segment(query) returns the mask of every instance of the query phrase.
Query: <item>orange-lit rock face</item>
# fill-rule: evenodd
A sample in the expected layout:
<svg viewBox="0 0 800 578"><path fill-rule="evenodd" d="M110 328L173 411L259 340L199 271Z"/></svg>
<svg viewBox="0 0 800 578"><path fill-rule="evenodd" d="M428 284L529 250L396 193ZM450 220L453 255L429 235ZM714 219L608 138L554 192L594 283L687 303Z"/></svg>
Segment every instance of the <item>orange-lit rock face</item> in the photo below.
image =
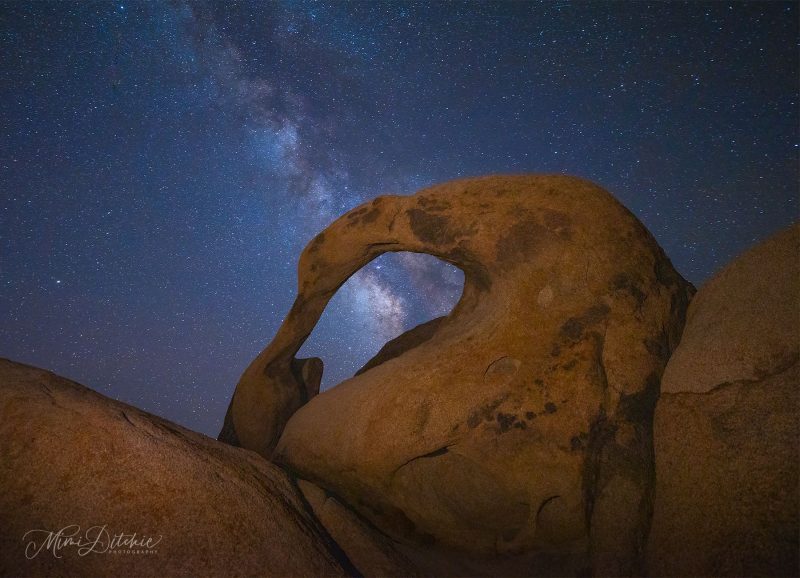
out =
<svg viewBox="0 0 800 578"><path fill-rule="evenodd" d="M307 507L294 484L283 470L246 451L225 445L123 403L105 397L67 379L39 369L0 358L0 576L274 576L353 576L353 569ZM111 541L122 533L126 538L115 552L109 551ZM75 542L91 545L82 554Z"/></svg>
<svg viewBox="0 0 800 578"><path fill-rule="evenodd" d="M498 176L457 181L435 186L408 197L380 197L345 214L314 239L300 257L298 298L270 346L250 365L238 385L221 438L262 453L335 493L392 536L490 554L540 550L544 556L570 554L571 565L582 565L591 542L595 567L622 574L634 566L648 526L653 473L651 423L661 372L681 330L691 287L678 275L645 228L606 191L586 181L563 176ZM448 317L409 339L384 361L307 402L319 384L319 365L293 357L313 328L330 297L347 278L372 259L388 250L429 253L456 265L466 273L463 297Z"/></svg>

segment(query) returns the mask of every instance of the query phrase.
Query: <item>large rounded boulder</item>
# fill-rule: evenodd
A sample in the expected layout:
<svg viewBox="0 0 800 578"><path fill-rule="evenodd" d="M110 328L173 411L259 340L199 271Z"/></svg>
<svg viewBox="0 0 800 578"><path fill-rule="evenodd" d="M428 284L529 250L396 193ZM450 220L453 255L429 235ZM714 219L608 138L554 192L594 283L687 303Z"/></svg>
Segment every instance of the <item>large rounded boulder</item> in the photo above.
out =
<svg viewBox="0 0 800 578"><path fill-rule="evenodd" d="M226 445L105 397L75 383L42 370L0 359L0 576L338 576L358 574L311 513L293 481L283 471L252 452Z"/></svg>
<svg viewBox="0 0 800 578"><path fill-rule="evenodd" d="M490 556L535 553L540 573L584 572L622 574L638 571L651 515L654 476L651 422L663 368L680 335L692 288L676 271L643 225L605 190L585 180L563 176L496 176L448 182L408 196L382 196L345 214L316 237L300 256L298 298L272 342L246 371L236 389L220 439L258 451L342 499L378 527L400 541ZM450 315L398 340L358 375L315 397L321 370L318 361L293 358L339 286L366 263L386 251L409 251L432 254L463 269L465 277L463 296Z"/></svg>
<svg viewBox="0 0 800 578"><path fill-rule="evenodd" d="M800 396L800 225L796 225L743 254L704 285L691 304L683 337L665 371L655 417L655 443L657 480L655 509L648 551L649 573L660 576L714 575L718 576L797 575L800 531L798 489L800 434Z"/></svg>

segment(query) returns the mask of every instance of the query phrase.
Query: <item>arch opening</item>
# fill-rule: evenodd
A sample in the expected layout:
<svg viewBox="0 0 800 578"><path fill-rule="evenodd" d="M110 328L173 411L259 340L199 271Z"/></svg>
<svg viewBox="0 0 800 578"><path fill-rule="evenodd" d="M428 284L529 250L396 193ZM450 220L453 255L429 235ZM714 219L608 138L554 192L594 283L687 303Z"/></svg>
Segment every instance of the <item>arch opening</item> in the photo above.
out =
<svg viewBox="0 0 800 578"><path fill-rule="evenodd" d="M320 391L329 389L354 375L378 353L385 344L411 329L434 319L448 315L460 300L464 289L464 274L461 269L432 255L404 251L384 253L357 271L338 289L325 308L313 331L296 355L297 358L318 357L323 360L324 366Z"/></svg>

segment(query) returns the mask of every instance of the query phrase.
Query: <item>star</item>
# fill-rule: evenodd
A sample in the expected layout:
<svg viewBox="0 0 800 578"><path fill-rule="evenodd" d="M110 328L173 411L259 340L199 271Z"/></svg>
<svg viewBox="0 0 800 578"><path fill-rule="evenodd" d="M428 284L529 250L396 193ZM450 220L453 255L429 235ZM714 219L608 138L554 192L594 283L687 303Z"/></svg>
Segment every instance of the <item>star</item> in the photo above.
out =
<svg viewBox="0 0 800 578"><path fill-rule="evenodd" d="M0 107L9 155L0 158L0 179L7 193L0 202L0 355L62 372L105 393L212 436L218 433L233 388L243 370L270 340L290 308L296 292L298 256L307 243L342 213L380 194L407 194L443 180L489 173L569 173L592 179L615 194L649 229L684 277L699 285L740 252L798 218L796 2L744 4L684 3L368 3L93 3L75 2L5 4L0 51ZM299 355L324 358L323 388L335 387L400 332L450 311L460 297L464 274L436 258L402 253L379 257L339 288ZM59 291L41 291L53 282Z"/></svg>

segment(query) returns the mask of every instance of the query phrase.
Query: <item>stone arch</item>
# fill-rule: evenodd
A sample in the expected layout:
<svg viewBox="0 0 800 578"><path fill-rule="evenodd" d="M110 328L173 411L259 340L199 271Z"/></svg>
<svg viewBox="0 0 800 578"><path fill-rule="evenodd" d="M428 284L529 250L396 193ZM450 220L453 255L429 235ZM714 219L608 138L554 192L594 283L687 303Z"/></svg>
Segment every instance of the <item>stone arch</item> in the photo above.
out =
<svg viewBox="0 0 800 578"><path fill-rule="evenodd" d="M437 185L407 197L381 197L344 215L316 237L300 255L298 298L272 342L249 367L238 384L220 439L254 450L337 495L383 531L399 540L416 540L488 555L538 550L556 553L574 549L576 564L591 554L599 574L633 574L647 527L652 493L652 412L663 367L680 332L691 291L642 224L602 188L576 177L522 175L474 178ZM331 296L349 276L380 253L404 250L431 254L460 267L465 273L464 293L452 313L436 327L430 339L315 397L316 362L294 358Z"/></svg>
<svg viewBox="0 0 800 578"><path fill-rule="evenodd" d="M466 226L447 214L451 204L426 197L390 195L378 197L346 213L313 239L301 254L298 270L298 295L270 345L249 365L238 384L218 439L269 455L290 416L319 391L323 368L319 358L296 359L296 355L313 330L331 298L350 277L378 256L391 252L411 252L431 255L459 268L464 274L464 287L461 297L451 312L452 317L473 310L491 286L491 276L484 257L472 251L468 238L477 228Z"/></svg>

